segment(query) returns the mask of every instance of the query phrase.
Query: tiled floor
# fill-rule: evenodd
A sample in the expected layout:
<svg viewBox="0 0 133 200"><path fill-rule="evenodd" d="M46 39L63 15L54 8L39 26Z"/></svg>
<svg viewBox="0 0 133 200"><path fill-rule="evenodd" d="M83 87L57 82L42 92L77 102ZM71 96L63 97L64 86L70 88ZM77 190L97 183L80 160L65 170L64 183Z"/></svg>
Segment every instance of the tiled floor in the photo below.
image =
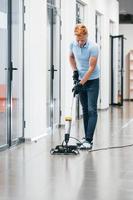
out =
<svg viewBox="0 0 133 200"><path fill-rule="evenodd" d="M133 146L115 149L102 150L90 152L81 150L78 156L67 155L58 156L60 155L52 156L49 152L51 147L54 147L58 144L60 144L63 138L64 131L60 130L52 136L50 135L41 140L36 143L24 144L3 152L0 152L0 200L133 200ZM99 116L94 142L94 150L103 148L129 144L133 144L133 103L125 102L123 108L114 107L106 111L99 111ZM83 135L83 128L82 119L74 125L72 127L71 135L80 139Z"/></svg>

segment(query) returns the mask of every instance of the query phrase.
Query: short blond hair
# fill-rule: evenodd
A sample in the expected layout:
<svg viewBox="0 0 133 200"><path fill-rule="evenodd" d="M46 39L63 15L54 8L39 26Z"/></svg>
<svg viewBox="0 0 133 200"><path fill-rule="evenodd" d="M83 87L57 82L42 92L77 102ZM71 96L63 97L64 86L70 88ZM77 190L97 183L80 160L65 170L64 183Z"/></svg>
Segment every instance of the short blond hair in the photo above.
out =
<svg viewBox="0 0 133 200"><path fill-rule="evenodd" d="M78 24L75 26L74 33L75 35L79 37L87 36L88 35L88 31L86 26L83 24Z"/></svg>

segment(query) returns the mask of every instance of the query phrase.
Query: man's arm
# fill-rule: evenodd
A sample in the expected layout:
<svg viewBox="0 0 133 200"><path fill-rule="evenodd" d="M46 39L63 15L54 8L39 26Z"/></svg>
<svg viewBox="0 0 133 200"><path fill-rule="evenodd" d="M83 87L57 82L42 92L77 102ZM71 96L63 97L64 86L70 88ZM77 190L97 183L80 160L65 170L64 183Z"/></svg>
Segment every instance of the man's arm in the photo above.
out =
<svg viewBox="0 0 133 200"><path fill-rule="evenodd" d="M83 86L87 80L88 82L89 78L93 72L97 63L97 57L91 56L93 57L90 57L89 65L89 69L88 70L80 82Z"/></svg>
<svg viewBox="0 0 133 200"><path fill-rule="evenodd" d="M77 70L75 59L74 55L73 54L72 52L69 56L69 61L73 71Z"/></svg>

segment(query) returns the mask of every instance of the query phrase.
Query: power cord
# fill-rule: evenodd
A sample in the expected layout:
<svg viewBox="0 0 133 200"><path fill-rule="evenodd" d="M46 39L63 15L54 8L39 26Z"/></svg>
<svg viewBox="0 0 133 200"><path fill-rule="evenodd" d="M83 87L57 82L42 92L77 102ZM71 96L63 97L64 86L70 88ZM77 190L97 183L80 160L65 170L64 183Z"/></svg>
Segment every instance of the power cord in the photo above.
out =
<svg viewBox="0 0 133 200"><path fill-rule="evenodd" d="M96 149L87 150L90 152L103 151L103 150L106 151L104 150L117 149L123 148L132 147L133 145L133 144L126 144L128 145L114 146L107 147ZM70 138L75 140L79 142L80 144L81 142L81 141L74 137L70 137ZM62 145L63 145L65 140L63 140Z"/></svg>
<svg viewBox="0 0 133 200"><path fill-rule="evenodd" d="M105 147L106 148L93 149L89 150L89 152L101 151L105 150L116 149L124 148L131 147L133 146L133 144L126 144L128 145L117 146Z"/></svg>
<svg viewBox="0 0 133 200"><path fill-rule="evenodd" d="M81 141L74 137L72 137L70 136L69 138L73 139L79 142L80 144L81 142ZM62 141L62 147L64 144L65 140Z"/></svg>

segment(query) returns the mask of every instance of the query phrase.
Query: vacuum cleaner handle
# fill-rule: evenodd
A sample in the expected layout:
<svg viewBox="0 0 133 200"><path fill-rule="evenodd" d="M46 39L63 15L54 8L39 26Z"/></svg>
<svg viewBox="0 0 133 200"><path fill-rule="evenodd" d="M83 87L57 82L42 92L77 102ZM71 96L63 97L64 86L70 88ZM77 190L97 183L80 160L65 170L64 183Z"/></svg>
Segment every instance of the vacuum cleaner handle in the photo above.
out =
<svg viewBox="0 0 133 200"><path fill-rule="evenodd" d="M72 116L72 112L73 108L74 98L75 96L73 94L72 101L70 111L70 116Z"/></svg>

